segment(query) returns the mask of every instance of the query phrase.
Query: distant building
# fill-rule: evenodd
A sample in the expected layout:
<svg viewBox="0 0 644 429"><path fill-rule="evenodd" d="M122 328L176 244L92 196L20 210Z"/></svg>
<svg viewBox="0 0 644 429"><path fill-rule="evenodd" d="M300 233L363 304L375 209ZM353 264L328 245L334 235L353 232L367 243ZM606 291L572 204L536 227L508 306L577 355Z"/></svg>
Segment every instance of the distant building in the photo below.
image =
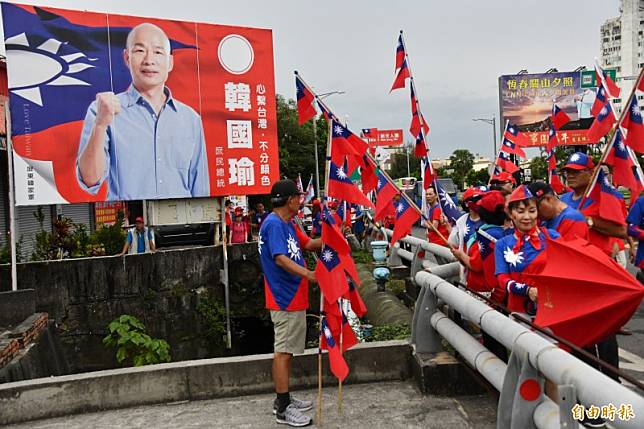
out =
<svg viewBox="0 0 644 429"><path fill-rule="evenodd" d="M476 158L475 158L473 167L471 168L475 171L487 170L492 163L492 161L488 158L477 154Z"/></svg>
<svg viewBox="0 0 644 429"><path fill-rule="evenodd" d="M600 47L600 65L605 68L612 68L616 70L617 82L621 89L623 98L613 100L618 114L622 109L625 99L630 93L640 69L644 64L644 39L643 35L644 27L644 0L620 0L619 5L620 16L608 19L601 27L600 34L601 38ZM642 105L643 96L638 96L638 104Z"/></svg>

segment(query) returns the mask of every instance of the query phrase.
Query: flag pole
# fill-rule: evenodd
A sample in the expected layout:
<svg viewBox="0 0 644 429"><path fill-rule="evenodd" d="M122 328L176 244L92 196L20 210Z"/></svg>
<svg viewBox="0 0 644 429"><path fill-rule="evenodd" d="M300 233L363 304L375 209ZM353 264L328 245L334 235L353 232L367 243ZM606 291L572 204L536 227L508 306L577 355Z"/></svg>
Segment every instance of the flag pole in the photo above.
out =
<svg viewBox="0 0 644 429"><path fill-rule="evenodd" d="M631 91L628 101L623 105L629 107L622 109L619 119L618 119L610 132L610 136L599 160L593 171L593 175L585 190L579 205L579 210L581 210L587 198L588 193L596 181L601 166L605 161L608 155L609 150L613 143L618 129L621 129L621 124L626 114L630 109L630 105L644 74L644 67L641 68L637 79ZM608 103L610 104L613 115L615 115L614 107L610 95L607 90ZM602 81L598 82L603 85Z"/></svg>
<svg viewBox="0 0 644 429"><path fill-rule="evenodd" d="M9 194L10 236L11 262L11 290L15 292L18 290L17 285L17 266L16 243L16 235L17 235L15 215L15 189L13 163L13 151L11 127L11 121L9 104L7 100L4 106L5 111L6 125L7 147L8 166Z"/></svg>
<svg viewBox="0 0 644 429"><path fill-rule="evenodd" d="M339 349L341 356L343 353L343 338L344 310L343 301L342 297L338 298L338 303L340 310L341 317L340 322L340 328ZM342 391L343 383L341 379L338 379L338 397L337 402L338 412L341 417L343 414L343 398Z"/></svg>
<svg viewBox="0 0 644 429"><path fill-rule="evenodd" d="M509 119L506 119L503 134L502 132L501 139L502 139L501 144L497 153L496 152L496 157L494 161L494 165L496 168L497 164L497 161L500 155L502 147L503 147L503 141L505 133L507 130L509 126ZM490 177L488 181L488 186L490 185L492 176L491 174Z"/></svg>

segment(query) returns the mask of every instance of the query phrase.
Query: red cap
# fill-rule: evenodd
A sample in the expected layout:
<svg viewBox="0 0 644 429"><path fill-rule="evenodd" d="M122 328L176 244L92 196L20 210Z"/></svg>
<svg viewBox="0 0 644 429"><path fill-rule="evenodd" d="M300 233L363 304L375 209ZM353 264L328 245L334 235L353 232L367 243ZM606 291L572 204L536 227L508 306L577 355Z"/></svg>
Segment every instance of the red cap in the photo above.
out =
<svg viewBox="0 0 644 429"><path fill-rule="evenodd" d="M327 204L328 209L330 209L332 210L337 208L337 203L334 201L328 201Z"/></svg>
<svg viewBox="0 0 644 429"><path fill-rule="evenodd" d="M142 222L143 224L144 220L142 216L137 216L135 219L135 223L138 222Z"/></svg>
<svg viewBox="0 0 644 429"><path fill-rule="evenodd" d="M237 215L238 214L243 214L243 208L239 206L234 209L234 213Z"/></svg>
<svg viewBox="0 0 644 429"><path fill-rule="evenodd" d="M312 201L312 205L315 206L320 206L321 204L319 199L315 199Z"/></svg>
<svg viewBox="0 0 644 429"><path fill-rule="evenodd" d="M474 187L470 187L464 192L463 196L463 200L466 201L472 198L476 197L481 196L487 192L488 188L485 186L472 186Z"/></svg>
<svg viewBox="0 0 644 429"><path fill-rule="evenodd" d="M481 199L477 203L478 206L482 208L488 212L492 213L496 212L498 206L505 206L505 199L503 194L499 191L490 191L485 193Z"/></svg>
<svg viewBox="0 0 644 429"><path fill-rule="evenodd" d="M493 176L490 180L490 182L504 182L502 183L510 182L515 185L516 185L516 181L510 173L503 171L498 174Z"/></svg>
<svg viewBox="0 0 644 429"><path fill-rule="evenodd" d="M509 197L508 203L513 202L534 198L534 196L530 191L526 185L521 185L515 189L510 195L510 199Z"/></svg>

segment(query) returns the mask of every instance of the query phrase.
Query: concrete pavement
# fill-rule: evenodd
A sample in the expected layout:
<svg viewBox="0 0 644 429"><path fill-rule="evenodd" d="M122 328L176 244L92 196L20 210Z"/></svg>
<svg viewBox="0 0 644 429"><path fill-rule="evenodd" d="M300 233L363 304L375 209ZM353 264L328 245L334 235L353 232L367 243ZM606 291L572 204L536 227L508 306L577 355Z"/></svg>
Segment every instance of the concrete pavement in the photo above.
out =
<svg viewBox="0 0 644 429"><path fill-rule="evenodd" d="M384 382L344 386L344 417L339 416L337 410L337 386L326 386L324 390L323 428L421 428L425 429L454 428L473 428L480 429L495 428L496 416L496 400L487 395L451 397L423 396L411 382ZM274 394L257 395L160 405L144 406L35 421L6 427L14 429L39 429L166 428L260 428L285 427L275 423L271 410ZM316 390L294 392L299 397L315 400ZM308 414L315 417L315 409Z"/></svg>

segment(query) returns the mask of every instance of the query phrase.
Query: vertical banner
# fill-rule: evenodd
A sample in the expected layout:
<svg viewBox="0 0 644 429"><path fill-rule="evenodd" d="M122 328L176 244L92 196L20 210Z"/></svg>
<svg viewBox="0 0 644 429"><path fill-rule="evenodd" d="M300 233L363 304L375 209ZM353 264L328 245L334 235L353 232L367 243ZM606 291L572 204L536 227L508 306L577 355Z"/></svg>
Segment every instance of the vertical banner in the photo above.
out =
<svg viewBox="0 0 644 429"><path fill-rule="evenodd" d="M270 30L85 12L2 3L15 164L16 200L18 205L165 199L268 193L272 182L279 180L272 34Z"/></svg>

